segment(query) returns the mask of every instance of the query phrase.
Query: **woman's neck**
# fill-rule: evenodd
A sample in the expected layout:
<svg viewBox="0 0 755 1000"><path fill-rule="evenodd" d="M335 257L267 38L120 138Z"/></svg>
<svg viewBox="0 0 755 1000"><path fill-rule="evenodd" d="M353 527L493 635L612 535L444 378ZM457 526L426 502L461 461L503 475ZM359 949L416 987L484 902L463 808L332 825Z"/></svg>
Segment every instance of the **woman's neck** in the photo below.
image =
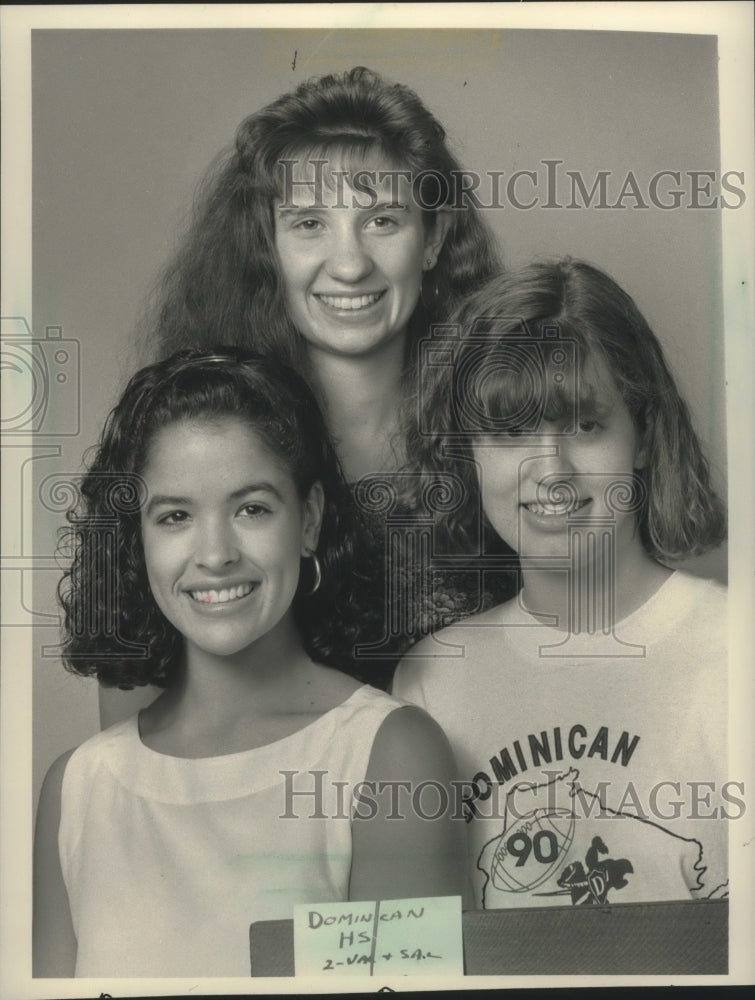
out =
<svg viewBox="0 0 755 1000"><path fill-rule="evenodd" d="M367 473L393 471L401 466L405 459L401 435L402 379L404 367L405 342L403 338L396 338L379 351L368 356L346 357L313 350L310 356L315 380L324 399L325 418L347 481L354 482Z"/></svg>
<svg viewBox="0 0 755 1000"><path fill-rule="evenodd" d="M528 611L562 630L577 633L603 632L609 634L615 626L643 605L662 585L673 572L653 559L640 547L630 553L622 553L623 557L611 580L600 563L593 563L580 572L567 569L558 571L530 569L524 571L520 600Z"/></svg>
<svg viewBox="0 0 755 1000"><path fill-rule="evenodd" d="M232 656L217 656L191 645L186 646L183 668L177 680L160 698L141 713L140 723L143 740L153 749L175 756L198 757L214 756L250 749L274 740L287 732L290 717L304 711L308 684L316 668L305 652L297 630L289 615L273 630L250 647Z"/></svg>

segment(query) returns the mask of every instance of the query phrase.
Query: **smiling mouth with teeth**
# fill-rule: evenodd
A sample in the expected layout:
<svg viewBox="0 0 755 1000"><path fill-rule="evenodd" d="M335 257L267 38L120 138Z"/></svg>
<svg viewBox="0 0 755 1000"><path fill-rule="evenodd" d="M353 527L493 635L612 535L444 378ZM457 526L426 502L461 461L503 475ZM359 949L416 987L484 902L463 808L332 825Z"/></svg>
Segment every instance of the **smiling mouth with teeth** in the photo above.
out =
<svg viewBox="0 0 755 1000"><path fill-rule="evenodd" d="M565 514L572 514L586 506L591 501L587 499L576 503L572 503L555 505L545 505L534 502L521 504L524 508L535 515L547 517L552 516L561 516Z"/></svg>
<svg viewBox="0 0 755 1000"><path fill-rule="evenodd" d="M366 308L376 303L385 293L381 292L372 293L355 296L336 296L321 294L316 294L316 298L322 303L330 308L339 310L356 311Z"/></svg>
<svg viewBox="0 0 755 1000"><path fill-rule="evenodd" d="M251 593L255 589L256 584L249 582L229 588L204 590L189 591L191 598L198 603L207 604L226 604L240 599Z"/></svg>

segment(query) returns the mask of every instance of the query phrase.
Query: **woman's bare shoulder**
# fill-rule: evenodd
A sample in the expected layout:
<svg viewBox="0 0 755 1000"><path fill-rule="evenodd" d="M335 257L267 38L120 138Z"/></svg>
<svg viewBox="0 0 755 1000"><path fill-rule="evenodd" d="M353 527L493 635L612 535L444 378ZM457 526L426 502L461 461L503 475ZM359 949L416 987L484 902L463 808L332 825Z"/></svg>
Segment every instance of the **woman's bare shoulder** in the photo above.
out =
<svg viewBox="0 0 755 1000"><path fill-rule="evenodd" d="M59 796L66 767L76 748L71 748L63 753L53 761L48 770L43 783L41 794L46 797Z"/></svg>
<svg viewBox="0 0 755 1000"><path fill-rule="evenodd" d="M310 699L314 699L321 710L325 711L338 705L349 698L353 693L363 686L363 682L337 669L313 662L310 674L306 681L306 688Z"/></svg>

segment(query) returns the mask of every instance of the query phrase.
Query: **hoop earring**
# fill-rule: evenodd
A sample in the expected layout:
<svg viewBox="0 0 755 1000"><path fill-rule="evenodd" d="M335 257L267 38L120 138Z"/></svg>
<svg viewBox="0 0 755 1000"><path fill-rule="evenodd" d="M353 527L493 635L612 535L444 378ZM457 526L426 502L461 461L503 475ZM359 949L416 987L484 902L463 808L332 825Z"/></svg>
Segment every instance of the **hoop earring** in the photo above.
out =
<svg viewBox="0 0 755 1000"><path fill-rule="evenodd" d="M314 582L310 590L303 592L303 596L311 596L316 593L320 586L322 581L322 574L319 559L314 551L306 555L313 560L314 578Z"/></svg>

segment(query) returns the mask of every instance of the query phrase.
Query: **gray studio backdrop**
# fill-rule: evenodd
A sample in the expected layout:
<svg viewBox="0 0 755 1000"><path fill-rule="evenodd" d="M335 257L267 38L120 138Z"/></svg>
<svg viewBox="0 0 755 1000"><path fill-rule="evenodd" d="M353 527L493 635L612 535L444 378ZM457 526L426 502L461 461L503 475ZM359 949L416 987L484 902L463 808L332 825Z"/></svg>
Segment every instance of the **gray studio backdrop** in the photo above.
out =
<svg viewBox="0 0 755 1000"><path fill-rule="evenodd" d="M733 171L737 164L720 164L716 37L708 36L573 31L495 30L233 30L39 30L32 33L33 161L33 329L39 339L51 326L79 345L80 426L77 434L58 439L61 455L37 459L35 488L50 475L78 472L84 450L95 441L104 418L137 363L132 329L148 289L180 230L198 178L243 117L307 77L363 64L414 88L445 125L461 163L470 170L504 172L502 206L485 210L510 265L537 256L572 254L604 267L633 295L664 344L714 467L717 483L725 490L725 428L720 233L720 210L701 207L714 201L719 186L694 181L689 171ZM34 695L34 797L47 767L56 755L95 732L99 724L95 682L67 675L54 655L41 656L40 647L57 642L54 590L58 573L53 569L35 572L32 603L44 626L35 630ZM600 171L607 171L608 208L571 208L568 171L579 173L589 191ZM36 552L51 552L63 516L50 501L34 500ZM657 200L672 204L672 188L684 191L679 208L657 208L647 194L650 183L662 171L680 172L680 184L665 176ZM692 564L694 571L726 579L725 553ZM508 177L526 169L512 194L522 204L540 198L537 206L518 209L504 192ZM479 192L487 204L486 181Z"/></svg>

